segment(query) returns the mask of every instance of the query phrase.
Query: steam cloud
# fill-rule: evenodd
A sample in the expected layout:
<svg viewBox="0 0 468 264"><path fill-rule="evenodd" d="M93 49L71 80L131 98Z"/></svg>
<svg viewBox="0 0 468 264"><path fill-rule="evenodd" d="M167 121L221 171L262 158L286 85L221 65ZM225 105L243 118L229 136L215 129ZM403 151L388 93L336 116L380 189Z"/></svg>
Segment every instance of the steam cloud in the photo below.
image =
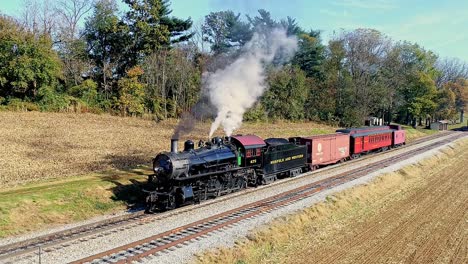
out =
<svg viewBox="0 0 468 264"><path fill-rule="evenodd" d="M242 54L230 65L213 73L205 73L206 87L210 101L217 111L217 116L212 124L209 136L210 138L221 124L227 136L230 136L235 129L239 128L242 123L244 113L253 106L260 96L264 93L267 88L265 81L265 66L277 60L289 60L293 55L297 48L297 39L294 37L288 37L284 29L275 29L268 33L255 33L250 41L243 47Z"/></svg>

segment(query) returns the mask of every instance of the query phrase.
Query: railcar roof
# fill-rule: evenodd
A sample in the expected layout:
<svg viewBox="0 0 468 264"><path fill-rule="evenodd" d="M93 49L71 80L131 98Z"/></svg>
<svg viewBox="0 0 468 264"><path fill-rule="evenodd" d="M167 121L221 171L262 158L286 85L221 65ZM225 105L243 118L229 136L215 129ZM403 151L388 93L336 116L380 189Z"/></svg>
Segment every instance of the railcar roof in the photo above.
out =
<svg viewBox="0 0 468 264"><path fill-rule="evenodd" d="M233 139L236 140L245 147L249 148L250 147L262 147L266 145L265 141L261 138L255 135L246 135L242 136L232 136Z"/></svg>
<svg viewBox="0 0 468 264"><path fill-rule="evenodd" d="M356 134L352 134L351 137L358 137L370 135L375 135L380 134L391 133L395 130L389 129L385 130L383 130L373 131L361 133Z"/></svg>
<svg viewBox="0 0 468 264"><path fill-rule="evenodd" d="M369 130L369 129L382 131L384 129L389 129L389 126L366 126L362 127L358 127L350 128L340 129L336 130L336 132L340 132L349 133L355 131L365 130Z"/></svg>
<svg viewBox="0 0 468 264"><path fill-rule="evenodd" d="M338 133L328 134L313 135L309 136L301 137L299 138L310 139L317 139L330 138L343 137L350 136L346 133L336 132Z"/></svg>

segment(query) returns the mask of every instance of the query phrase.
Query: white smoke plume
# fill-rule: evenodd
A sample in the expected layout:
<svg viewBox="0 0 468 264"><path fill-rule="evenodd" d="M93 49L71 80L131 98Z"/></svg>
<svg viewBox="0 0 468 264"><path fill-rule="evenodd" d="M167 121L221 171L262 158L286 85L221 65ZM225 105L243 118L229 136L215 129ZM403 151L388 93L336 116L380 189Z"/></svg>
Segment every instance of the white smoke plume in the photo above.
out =
<svg viewBox="0 0 468 264"><path fill-rule="evenodd" d="M275 29L268 34L262 33L255 33L250 41L243 47L242 54L230 65L213 73L209 73L205 76L206 86L211 102L217 110L217 115L211 127L209 137L211 138L213 134L221 124L227 136L242 125L243 115L262 95L267 88L265 80L265 66L273 62L274 59L288 60L292 57L297 49L297 40L295 36L288 37L284 29Z"/></svg>

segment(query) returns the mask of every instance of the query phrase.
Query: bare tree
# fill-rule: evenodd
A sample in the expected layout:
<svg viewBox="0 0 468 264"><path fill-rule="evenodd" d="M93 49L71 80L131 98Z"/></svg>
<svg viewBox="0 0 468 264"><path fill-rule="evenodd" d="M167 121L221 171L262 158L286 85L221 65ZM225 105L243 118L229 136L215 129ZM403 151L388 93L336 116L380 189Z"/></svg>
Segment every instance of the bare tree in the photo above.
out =
<svg viewBox="0 0 468 264"><path fill-rule="evenodd" d="M203 27L203 20L198 22L193 25L191 30L193 34L193 36L190 40L190 44L191 43L202 53L208 54L210 51L210 45L206 40L207 36L204 34Z"/></svg>
<svg viewBox="0 0 468 264"><path fill-rule="evenodd" d="M93 0L59 0L57 6L56 11L59 15L61 19L61 33L69 39L75 39L78 32L78 24L81 19L92 9L93 4Z"/></svg>
<svg viewBox="0 0 468 264"><path fill-rule="evenodd" d="M78 85L82 80L82 74L90 69L90 64L86 58L86 46L84 41L79 34L79 23L83 18L92 8L93 0L59 0L55 9L57 17L59 32L58 32L56 45L58 46L59 53L63 61L64 71L64 75L69 86L74 85Z"/></svg>
<svg viewBox="0 0 468 264"><path fill-rule="evenodd" d="M440 71L440 75L437 77L436 82L437 87L440 88L449 82L456 82L459 78L468 79L468 63L461 60L457 58L445 58L443 59L439 59L436 64L437 69Z"/></svg>
<svg viewBox="0 0 468 264"><path fill-rule="evenodd" d="M24 28L30 30L33 34L37 34L39 31L39 13L40 7L37 1L33 0L24 0L23 2L23 6L21 14L20 20Z"/></svg>
<svg viewBox="0 0 468 264"><path fill-rule="evenodd" d="M42 35L46 34L53 38L56 28L56 11L53 5L53 2L49 0L40 1L36 0L24 0L23 4L23 8L20 19L24 27L31 31L35 35Z"/></svg>
<svg viewBox="0 0 468 264"><path fill-rule="evenodd" d="M159 115L158 118L163 119L170 117L177 117L181 112L188 111L198 99L200 89L199 76L199 72L193 60L193 45L180 45L170 50L159 50L148 56L143 64L144 72L144 81L147 85L147 89L146 94L148 98L152 103L154 112Z"/></svg>

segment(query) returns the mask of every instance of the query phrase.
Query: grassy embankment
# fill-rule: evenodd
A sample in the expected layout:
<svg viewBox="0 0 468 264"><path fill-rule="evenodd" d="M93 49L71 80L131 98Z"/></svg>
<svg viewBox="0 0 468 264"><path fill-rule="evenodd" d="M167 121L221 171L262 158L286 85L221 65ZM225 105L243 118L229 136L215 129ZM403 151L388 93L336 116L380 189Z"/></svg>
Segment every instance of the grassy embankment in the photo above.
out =
<svg viewBox="0 0 468 264"><path fill-rule="evenodd" d="M453 148L446 148L438 155L396 172L380 176L368 184L352 188L329 197L324 201L296 214L281 218L246 239L237 242L233 248L218 249L199 256L198 263L360 263L365 262L386 263L390 262L395 263L466 263L468 255L466 244L468 222L466 220L466 213L468 209L468 184L466 171L464 167L468 160L468 140L464 139Z"/></svg>
<svg viewBox="0 0 468 264"><path fill-rule="evenodd" d="M142 197L138 183L146 179L141 175L148 172L140 169L136 169L126 172L99 173L76 177L73 176L61 179L51 180L45 180L40 182L24 184L20 186L0 190L0 238L23 233L39 229L86 219L99 215L124 210L132 204L140 201Z"/></svg>
<svg viewBox="0 0 468 264"><path fill-rule="evenodd" d="M137 200L139 194L137 182L144 182L149 171L149 165L153 156L160 151L167 150L177 120L170 120L158 123L152 121L133 118L124 118L106 115L45 113L32 112L26 113L0 112L0 238L58 224L68 223L101 214L122 210ZM238 132L244 134L252 133L265 137L273 137L315 134L332 132L337 128L313 123L295 123L277 122L268 124L262 123L245 124ZM181 139L180 148L185 139L205 139L208 133L210 124L199 124L191 134ZM223 131L217 131L220 136Z"/></svg>

